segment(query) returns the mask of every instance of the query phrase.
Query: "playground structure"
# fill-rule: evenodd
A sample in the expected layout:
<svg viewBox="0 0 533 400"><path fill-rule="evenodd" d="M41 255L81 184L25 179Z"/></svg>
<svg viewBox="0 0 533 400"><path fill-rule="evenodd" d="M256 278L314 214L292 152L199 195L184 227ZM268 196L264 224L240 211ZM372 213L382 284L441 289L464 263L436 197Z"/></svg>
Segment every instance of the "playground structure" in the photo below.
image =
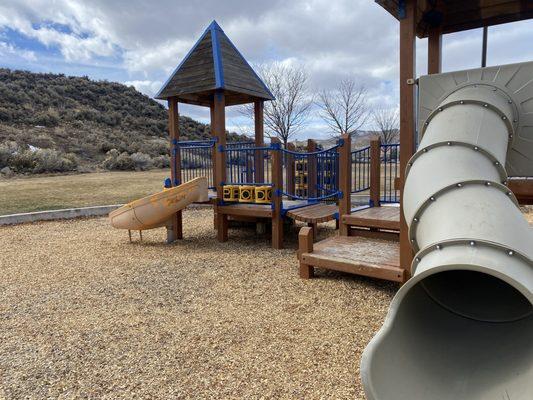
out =
<svg viewBox="0 0 533 400"><path fill-rule="evenodd" d="M400 121L402 210L400 225L400 265L412 264L409 272L412 277L399 291L393 300L384 325L364 351L361 372L366 395L371 400L430 398L438 400L451 399L529 399L533 390L533 346L533 232L521 214L518 203L531 203L533 167L533 62L490 67L463 71L440 74L442 34L530 18L533 14L533 3L517 1L471 2L431 2L407 0L397 5L390 1L377 1L400 21ZM415 81L415 35L428 38L428 74ZM414 113L416 82L419 90L418 112ZM415 139L415 117L418 117L419 141ZM485 34L483 60L487 59ZM415 141L420 144L415 154Z"/></svg>
<svg viewBox="0 0 533 400"><path fill-rule="evenodd" d="M361 371L367 397L374 400L427 398L438 399L526 398L532 392L533 282L533 234L516 206L533 202L533 62L440 74L442 34L477 27L529 18L533 15L533 6L520 1L468 2L384 1L377 1L400 21L400 145L373 141L368 148L353 150L350 137L345 134L332 148L320 149L310 140L306 151L297 151L290 144L284 149L276 138L269 145L263 142L263 104L274 97L214 21L162 88L156 98L168 100L172 155L172 185L177 187L202 176L211 191L218 241L228 241L228 220L272 223L272 247L282 248L284 220L300 220L310 225L299 232L300 277L312 278L315 268L325 268L404 283L394 300L384 326L365 350ZM179 141L178 102L210 107L212 139L202 141ZM253 142L226 143L225 106L254 103L255 137ZM428 75L415 80L415 36L428 37ZM339 234L314 244L317 223L337 219ZM171 214L168 242L182 237L181 207ZM353 200L368 190L370 199L364 206ZM416 86L420 94L416 102Z"/></svg>
<svg viewBox="0 0 533 400"><path fill-rule="evenodd" d="M228 219L255 222L269 222L272 228L272 246L280 249L283 245L284 222L291 220L301 221L316 229L318 223L338 219L340 200L351 210L351 195L371 189L368 174L370 166L370 147L352 152L349 139L343 138L335 145L327 149L319 149L314 141L309 140L306 151L296 151L295 146L289 143L285 149L278 140L274 139L268 144L264 144L263 119L264 101L272 100L273 96L214 20L155 97L168 100L169 112L169 127L172 149L171 182L174 187L195 178L206 177L215 214L215 225L219 242L228 240ZM179 141L178 102L210 107L212 139L197 141ZM226 143L225 118L225 106L254 103L255 137L253 141L235 142ZM395 150L396 161L389 160L390 172L385 171L385 193L383 201L398 201L394 185L397 160L397 144ZM182 238L182 216L179 210L172 218L167 237L168 242ZM348 168L361 178L354 183L340 184L341 168ZM379 179L378 188L372 190L379 203ZM394 147L377 145L378 151ZM340 161L341 153L344 153L342 166ZM379 154L375 160L379 167Z"/></svg>

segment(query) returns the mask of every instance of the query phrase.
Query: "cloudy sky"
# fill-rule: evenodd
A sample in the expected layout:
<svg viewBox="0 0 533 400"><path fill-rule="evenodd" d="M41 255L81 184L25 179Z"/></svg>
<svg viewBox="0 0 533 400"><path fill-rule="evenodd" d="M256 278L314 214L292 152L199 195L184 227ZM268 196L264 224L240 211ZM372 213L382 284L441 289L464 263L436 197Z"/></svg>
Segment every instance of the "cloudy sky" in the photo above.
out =
<svg viewBox="0 0 533 400"><path fill-rule="evenodd" d="M144 0L0 0L0 66L31 71L64 73L70 75L87 75L92 78L123 82L133 86L152 96L214 18L251 64L278 61L303 65L309 73L311 89L315 90L333 87L343 78L352 77L367 87L370 107L396 107L398 102L398 22L372 0L201 0L148 1ZM488 65L492 65L533 60L533 20L491 27L489 33ZM481 30L473 30L444 36L443 71L478 67L480 63ZM300 136L323 137L331 134L315 114L307 128ZM418 40L417 63L418 75L426 72L426 40ZM248 122L231 110L228 116L228 129L245 130ZM204 109L184 106L183 113L206 122L207 115Z"/></svg>

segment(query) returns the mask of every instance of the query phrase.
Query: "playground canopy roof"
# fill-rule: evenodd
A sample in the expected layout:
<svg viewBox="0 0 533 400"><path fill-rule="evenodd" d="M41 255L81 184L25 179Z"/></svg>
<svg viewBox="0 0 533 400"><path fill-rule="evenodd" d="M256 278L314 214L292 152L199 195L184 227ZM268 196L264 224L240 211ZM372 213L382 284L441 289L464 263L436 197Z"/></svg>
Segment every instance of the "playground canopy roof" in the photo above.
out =
<svg viewBox="0 0 533 400"><path fill-rule="evenodd" d="M180 102L206 106L213 105L213 93L218 90L224 90L226 105L244 104L260 100L273 100L274 96L258 76L215 21L213 21L205 31L197 42L181 62L155 97L159 99L167 99L175 96Z"/></svg>
<svg viewBox="0 0 533 400"><path fill-rule="evenodd" d="M420 38L427 37L431 28L439 27L442 34L451 33L460 31L533 18L533 1L529 0L415 0L417 11L416 35ZM374 0L398 20L402 19L404 15L404 6L405 0Z"/></svg>

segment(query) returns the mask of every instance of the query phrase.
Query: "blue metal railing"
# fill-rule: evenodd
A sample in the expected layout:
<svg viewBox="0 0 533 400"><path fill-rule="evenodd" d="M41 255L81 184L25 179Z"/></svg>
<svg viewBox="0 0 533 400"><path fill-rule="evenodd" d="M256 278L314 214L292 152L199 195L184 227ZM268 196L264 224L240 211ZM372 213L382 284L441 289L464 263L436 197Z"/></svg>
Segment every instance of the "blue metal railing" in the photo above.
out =
<svg viewBox="0 0 533 400"><path fill-rule="evenodd" d="M399 159L400 149L400 144L383 144L381 147L381 163L382 179L381 202L386 203L398 203L400 200L400 192L395 187L395 179L399 177L400 167Z"/></svg>
<svg viewBox="0 0 533 400"><path fill-rule="evenodd" d="M172 152L172 162L175 163L176 159L175 155L179 152L181 175L181 180L173 184L183 183L198 177L205 176L208 181L208 185L210 189L215 189L213 165L214 151L216 139L209 139L207 140L196 140L174 141ZM229 142L226 146L231 149L249 148L254 146L254 141L245 141L243 142Z"/></svg>
<svg viewBox="0 0 533 400"><path fill-rule="evenodd" d="M337 150L341 143L331 148L312 152L299 152L285 149L281 149L282 153L282 159L285 179L281 194L292 200L323 201L334 201L340 196L338 175L339 169L339 159Z"/></svg>
<svg viewBox="0 0 533 400"><path fill-rule="evenodd" d="M246 185L272 185L272 174L271 167L273 146L268 146L256 147L252 141L251 143L229 143L225 146L220 146L218 150L226 152L226 182L223 184Z"/></svg>
<svg viewBox="0 0 533 400"><path fill-rule="evenodd" d="M351 152L351 166L352 170L351 189L351 193L357 193L365 191L370 189L370 146L365 147Z"/></svg>
<svg viewBox="0 0 533 400"><path fill-rule="evenodd" d="M175 163L176 159L175 155L179 151L181 175L181 179L180 183L186 182L198 177L204 176L207 178L209 188L214 188L213 175L213 152L215 140L210 140L188 141L175 141L173 148L173 158L172 162Z"/></svg>

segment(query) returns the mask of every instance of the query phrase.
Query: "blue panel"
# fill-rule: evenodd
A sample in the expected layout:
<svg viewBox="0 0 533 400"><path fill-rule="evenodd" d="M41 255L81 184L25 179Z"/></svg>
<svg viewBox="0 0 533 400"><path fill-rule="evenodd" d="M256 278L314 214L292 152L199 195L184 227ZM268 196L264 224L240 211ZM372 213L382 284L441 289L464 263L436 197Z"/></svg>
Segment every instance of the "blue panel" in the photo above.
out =
<svg viewBox="0 0 533 400"><path fill-rule="evenodd" d="M214 20L209 27L211 34L213 54L214 65L215 75L216 89L224 89L224 76L222 60L221 56L220 45L218 36L218 32L222 32L222 31L218 24Z"/></svg>

